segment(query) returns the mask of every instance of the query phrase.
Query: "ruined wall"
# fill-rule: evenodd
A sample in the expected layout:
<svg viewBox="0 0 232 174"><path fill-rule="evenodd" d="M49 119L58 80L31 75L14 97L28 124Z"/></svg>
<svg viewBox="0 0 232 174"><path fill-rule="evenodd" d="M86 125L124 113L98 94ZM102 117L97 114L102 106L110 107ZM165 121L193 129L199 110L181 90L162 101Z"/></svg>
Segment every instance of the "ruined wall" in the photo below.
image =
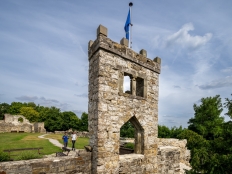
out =
<svg viewBox="0 0 232 174"><path fill-rule="evenodd" d="M190 155L190 150L188 150L186 146L187 142L187 140L182 140L170 138L158 138L158 147L159 147L169 146L178 147L180 152L180 157L179 157L180 162L186 164L184 165L190 166L190 165L189 161L191 156Z"/></svg>
<svg viewBox="0 0 232 174"><path fill-rule="evenodd" d="M36 132L45 133L46 131L46 129L44 127L44 123L30 123L24 116L20 115L16 115L4 114L4 121L3 119L0 123L0 133L9 132L27 132L31 133L32 132Z"/></svg>
<svg viewBox="0 0 232 174"><path fill-rule="evenodd" d="M85 174L90 174L91 172L91 153L82 151L80 151L80 153L75 157L58 157L39 159L21 161L7 162L1 162L0 165L0 174L74 174L78 173Z"/></svg>
<svg viewBox="0 0 232 174"><path fill-rule="evenodd" d="M44 127L44 122L37 122L33 124L34 128L34 132L45 133L46 133L46 129Z"/></svg>

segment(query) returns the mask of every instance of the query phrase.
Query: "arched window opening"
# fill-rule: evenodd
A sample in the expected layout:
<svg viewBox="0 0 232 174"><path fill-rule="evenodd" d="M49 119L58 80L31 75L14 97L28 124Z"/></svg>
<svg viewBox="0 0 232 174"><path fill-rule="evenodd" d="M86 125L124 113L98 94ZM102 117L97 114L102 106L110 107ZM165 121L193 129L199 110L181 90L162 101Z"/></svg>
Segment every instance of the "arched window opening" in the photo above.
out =
<svg viewBox="0 0 232 174"><path fill-rule="evenodd" d="M133 153L138 154L143 154L144 150L144 133L143 129L138 121L134 115L130 120L123 125L120 130L120 146L119 153L120 155Z"/></svg>
<svg viewBox="0 0 232 174"><path fill-rule="evenodd" d="M17 119L19 120L17 121L22 123L23 122L23 118L21 117L20 117Z"/></svg>

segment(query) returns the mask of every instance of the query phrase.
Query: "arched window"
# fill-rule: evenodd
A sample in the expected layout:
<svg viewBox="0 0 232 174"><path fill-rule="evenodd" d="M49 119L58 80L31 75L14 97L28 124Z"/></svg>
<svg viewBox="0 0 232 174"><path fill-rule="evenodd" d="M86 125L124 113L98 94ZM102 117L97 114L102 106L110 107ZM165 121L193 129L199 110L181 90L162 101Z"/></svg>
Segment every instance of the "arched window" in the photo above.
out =
<svg viewBox="0 0 232 174"><path fill-rule="evenodd" d="M144 152L144 131L142 127L139 122L135 116L132 117L132 118L127 121L129 122L127 122L121 127L120 132L120 136L126 137L129 138L134 138L134 143L133 151L131 151L127 150L122 147L119 149L120 155L125 154L132 153L139 154L143 154Z"/></svg>

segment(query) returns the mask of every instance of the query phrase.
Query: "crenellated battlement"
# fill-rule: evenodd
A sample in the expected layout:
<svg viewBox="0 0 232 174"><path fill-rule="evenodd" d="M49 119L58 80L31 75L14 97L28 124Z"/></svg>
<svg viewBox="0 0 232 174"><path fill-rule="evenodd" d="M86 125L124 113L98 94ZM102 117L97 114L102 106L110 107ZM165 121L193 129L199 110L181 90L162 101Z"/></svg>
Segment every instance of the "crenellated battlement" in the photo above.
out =
<svg viewBox="0 0 232 174"><path fill-rule="evenodd" d="M108 32L106 27L99 25L98 29L97 30L97 39L94 41L90 40L88 46L88 51L89 59L91 59L96 52L101 49L105 51L119 56L128 61L130 61L153 71L160 74L161 68L161 60L158 56L152 60L148 58L147 57L147 51L143 49L138 53L129 48L128 47L128 40L124 38L121 39L120 43L115 42L108 38L107 35Z"/></svg>

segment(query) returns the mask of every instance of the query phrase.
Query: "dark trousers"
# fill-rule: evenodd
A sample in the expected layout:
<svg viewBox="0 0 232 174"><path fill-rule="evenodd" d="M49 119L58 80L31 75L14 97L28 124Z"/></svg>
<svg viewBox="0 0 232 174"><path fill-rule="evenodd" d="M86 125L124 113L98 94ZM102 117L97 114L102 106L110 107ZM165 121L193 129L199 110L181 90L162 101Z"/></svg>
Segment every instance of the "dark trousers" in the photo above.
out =
<svg viewBox="0 0 232 174"><path fill-rule="evenodd" d="M64 147L67 148L68 142L64 142Z"/></svg>
<svg viewBox="0 0 232 174"><path fill-rule="evenodd" d="M72 150L75 150L75 140L72 140Z"/></svg>

